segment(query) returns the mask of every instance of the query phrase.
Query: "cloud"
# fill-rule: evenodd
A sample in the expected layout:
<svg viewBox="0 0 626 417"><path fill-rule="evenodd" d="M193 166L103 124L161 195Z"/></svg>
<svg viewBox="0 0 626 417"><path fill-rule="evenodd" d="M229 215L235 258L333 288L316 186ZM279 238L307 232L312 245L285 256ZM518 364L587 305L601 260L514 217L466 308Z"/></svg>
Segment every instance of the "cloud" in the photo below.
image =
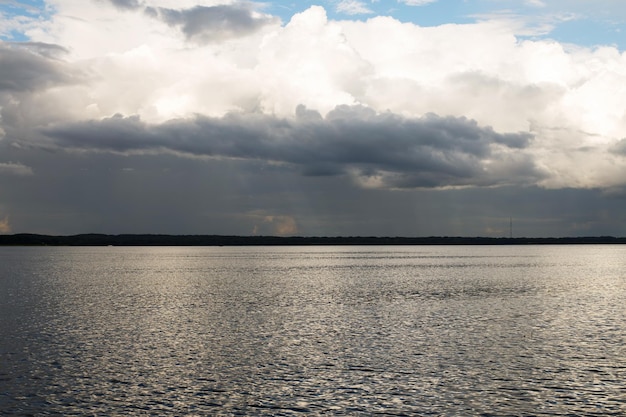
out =
<svg viewBox="0 0 626 417"><path fill-rule="evenodd" d="M433 3L439 1L437 0L397 0L401 3L405 4L409 6L421 6Z"/></svg>
<svg viewBox="0 0 626 417"><path fill-rule="evenodd" d="M0 92L15 92L32 91L71 81L73 77L72 70L59 61L53 58L65 49L55 45L50 45L43 43L8 43L0 41L0 83Z"/></svg>
<svg viewBox="0 0 626 417"><path fill-rule="evenodd" d="M616 47L585 48L525 35L545 34L565 20L602 7L582 0L544 2L546 7L533 9L528 1L508 2L513 11L473 22L425 27L382 16L358 20L328 18L324 7L310 7L282 24L258 3L214 0L57 1L40 16L24 15L0 24L0 32L31 39L29 43L0 43L0 212L11 213L11 229L75 234L84 231L248 234L255 228L262 234L478 234L507 227L509 216L530 235L581 233L613 234L624 230L623 190L626 185L626 72L626 55ZM342 4L374 9L383 6L365 1ZM324 2L337 7L338 0Z"/></svg>
<svg viewBox="0 0 626 417"><path fill-rule="evenodd" d="M112 4L117 7L121 9L136 9L140 7L142 3L138 0L107 0Z"/></svg>
<svg viewBox="0 0 626 417"><path fill-rule="evenodd" d="M24 176L33 175L33 170L29 167L19 163L7 162L9 163L0 163L0 175L13 175Z"/></svg>
<svg viewBox="0 0 626 417"><path fill-rule="evenodd" d="M40 42L7 42L6 44L7 46L32 52L39 55L49 59L58 60L62 59L69 51L65 48L59 45L52 44Z"/></svg>
<svg viewBox="0 0 626 417"><path fill-rule="evenodd" d="M179 27L189 40L208 42L229 39L252 34L264 26L277 23L278 19L270 16L261 14L255 11L251 3L238 3L230 5L204 6L196 6L192 8L180 10L164 8L147 8L145 13L158 17L169 25Z"/></svg>
<svg viewBox="0 0 626 417"><path fill-rule="evenodd" d="M98 2L59 2L59 14L27 45L2 44L0 52L9 58L0 62L3 76L0 80L0 124L6 142L36 147L52 138L57 146L125 153L169 153L279 162L309 176L346 175L369 187L435 187L537 184L547 187L616 187L625 181L626 161L611 147L621 139L626 128L625 55L615 48L574 48L551 41L517 39L516 28L505 21L483 21L473 24L424 27L380 16L364 21L333 21L322 7L310 7L282 26L247 3L193 6L194 2L178 3L182 9L159 8L164 2L149 1L156 15L98 6ZM424 133L428 127L437 133L437 145L426 144ZM383 146L386 133L399 152ZM420 133L411 143L402 130ZM467 140L467 132L477 132L478 140ZM342 153L354 152L355 158L338 157ZM226 41L207 42L225 35ZM171 11L170 25L163 21ZM285 150L278 148L286 136ZM225 11L221 22L217 11ZM307 152L318 160L307 159Z"/></svg>
<svg viewBox="0 0 626 417"><path fill-rule="evenodd" d="M8 216L6 216L2 219L0 219L0 234L7 234L11 233L11 227L9 223L9 220Z"/></svg>
<svg viewBox="0 0 626 417"><path fill-rule="evenodd" d="M474 121L463 118L441 117L431 114L418 118L407 118L389 113L380 114L361 106L339 106L324 117L312 117L315 113L302 107L298 108L296 120L260 114L229 114L222 118L196 117L192 119L173 120L162 124L147 124L138 117L124 117L120 115L98 121L81 122L44 129L42 133L51 138L62 148L123 153L148 153L171 152L183 155L257 160L289 164L309 175L354 174L364 185L403 188L479 185L496 185L533 182L542 177L530 160L516 160L517 167L506 170L504 166L512 158L509 154L515 150L522 150L530 144L532 136L526 133L501 134L488 127L481 127ZM511 175L514 168L516 176Z"/></svg>
<svg viewBox="0 0 626 417"><path fill-rule="evenodd" d="M612 153L623 156L626 156L626 138L624 138L613 144L610 150Z"/></svg>
<svg viewBox="0 0 626 417"><path fill-rule="evenodd" d="M271 228L270 229L268 234L274 235L285 236L292 236L298 234L298 229L296 221L292 216L288 216L282 215L283 216L268 215L263 218L263 223L269 224ZM257 224L254 229L252 233L256 235L260 234L264 234L263 225L260 229Z"/></svg>
<svg viewBox="0 0 626 417"><path fill-rule="evenodd" d="M479 21L495 23L493 22L498 22L513 29L516 36L533 37L549 36L559 25L576 20L580 20L584 16L571 12L555 12L538 15L528 14L522 12L510 10L501 10L480 14L475 14L471 16ZM541 6L534 5L535 9Z"/></svg>
<svg viewBox="0 0 626 417"><path fill-rule="evenodd" d="M546 7L546 3L542 0L526 0L525 3L527 5L533 7L543 8Z"/></svg>
<svg viewBox="0 0 626 417"><path fill-rule="evenodd" d="M356 0L340 0L336 7L337 12L344 13L351 15L366 14L370 14L374 12L369 8L368 8L364 2Z"/></svg>

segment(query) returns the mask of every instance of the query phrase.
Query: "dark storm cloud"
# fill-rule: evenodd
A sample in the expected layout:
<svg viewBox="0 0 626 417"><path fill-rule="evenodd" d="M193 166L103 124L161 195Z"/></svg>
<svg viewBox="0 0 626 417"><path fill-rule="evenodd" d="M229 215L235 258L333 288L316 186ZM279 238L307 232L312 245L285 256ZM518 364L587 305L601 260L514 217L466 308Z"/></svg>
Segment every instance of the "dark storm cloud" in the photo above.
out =
<svg viewBox="0 0 626 417"><path fill-rule="evenodd" d="M0 42L0 91L11 92L32 91L69 81L71 77L63 63L54 58L65 50L60 46L41 43L6 43Z"/></svg>
<svg viewBox="0 0 626 417"><path fill-rule="evenodd" d="M173 120L159 125L145 123L138 117L124 117L119 115L109 118L53 127L41 131L58 145L70 149L113 152L126 154L155 153L174 153L183 155L267 161L290 164L308 175L334 175L352 173L365 180L374 179L378 182L377 186L407 188L476 185L482 186L534 182L541 176L530 158L515 157L515 151L527 146L532 137L527 133L501 134L465 118L443 117L431 114L421 118L407 118L389 113L379 114L360 106L339 106L324 118L302 107L298 108L296 120L283 119L261 114L229 114L222 118L196 117L192 119Z"/></svg>
<svg viewBox="0 0 626 417"><path fill-rule="evenodd" d="M198 6L188 9L180 10L164 8L146 8L146 13L162 20L170 26L179 27L189 40L205 42L233 38L253 33L265 25L277 22L277 18L266 16L256 16L252 6L247 3L241 3L232 5Z"/></svg>
<svg viewBox="0 0 626 417"><path fill-rule="evenodd" d="M261 233L266 216L292 216L297 222L299 234L318 236L509 236L509 220L513 218L513 233L517 237L626 235L626 213L623 199L607 196L598 189L572 189L548 190L536 187L504 187L398 191L356 188L349 177L306 177L290 174L285 165L265 165L259 161L229 159L209 160L181 158L171 154L147 155L122 155L111 153L89 153L51 152L43 149L17 149L0 142L0 155L33 167L34 175L0 175L0 221L7 215L13 233L31 232L63 235L88 232L119 233L223 234L250 235L257 225Z"/></svg>

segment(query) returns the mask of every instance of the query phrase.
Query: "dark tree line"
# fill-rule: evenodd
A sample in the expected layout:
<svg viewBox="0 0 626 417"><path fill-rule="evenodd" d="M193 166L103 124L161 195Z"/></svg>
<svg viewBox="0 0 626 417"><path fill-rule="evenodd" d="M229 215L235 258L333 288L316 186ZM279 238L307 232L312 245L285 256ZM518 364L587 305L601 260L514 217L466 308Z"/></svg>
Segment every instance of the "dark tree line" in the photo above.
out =
<svg viewBox="0 0 626 417"><path fill-rule="evenodd" d="M118 235L94 234L83 234L68 236L55 236L32 234L16 234L12 235L0 235L0 245L47 246L200 246L258 246L265 245L269 246L322 245L507 245L542 244L622 244L626 243L626 238L606 236L594 237L531 238L454 237L320 237L294 237L195 235L124 234Z"/></svg>

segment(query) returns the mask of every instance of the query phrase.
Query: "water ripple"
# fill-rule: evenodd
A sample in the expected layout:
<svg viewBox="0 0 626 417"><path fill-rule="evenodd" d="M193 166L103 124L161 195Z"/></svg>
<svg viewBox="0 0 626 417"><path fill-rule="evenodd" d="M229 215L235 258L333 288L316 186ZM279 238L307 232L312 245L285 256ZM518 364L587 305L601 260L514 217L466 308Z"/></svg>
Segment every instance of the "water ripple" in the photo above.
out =
<svg viewBox="0 0 626 417"><path fill-rule="evenodd" d="M0 254L0 288L5 296L0 311L0 379L0 412L9 415L354 415L611 416L626 415L626 326L623 319L626 308L626 248L607 246L571 247L189 248L3 248Z"/></svg>

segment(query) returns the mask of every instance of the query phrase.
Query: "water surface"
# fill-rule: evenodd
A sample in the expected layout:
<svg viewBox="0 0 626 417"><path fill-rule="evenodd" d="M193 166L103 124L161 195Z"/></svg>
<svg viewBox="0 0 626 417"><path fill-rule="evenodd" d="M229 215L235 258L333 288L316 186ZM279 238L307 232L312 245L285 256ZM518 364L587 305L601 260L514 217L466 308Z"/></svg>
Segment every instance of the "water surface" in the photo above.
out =
<svg viewBox="0 0 626 417"><path fill-rule="evenodd" d="M340 415L516 415L626 415L626 246L586 245L582 246L231 247L88 248L0 247L0 413L16 415L288 415L311 414Z"/></svg>

